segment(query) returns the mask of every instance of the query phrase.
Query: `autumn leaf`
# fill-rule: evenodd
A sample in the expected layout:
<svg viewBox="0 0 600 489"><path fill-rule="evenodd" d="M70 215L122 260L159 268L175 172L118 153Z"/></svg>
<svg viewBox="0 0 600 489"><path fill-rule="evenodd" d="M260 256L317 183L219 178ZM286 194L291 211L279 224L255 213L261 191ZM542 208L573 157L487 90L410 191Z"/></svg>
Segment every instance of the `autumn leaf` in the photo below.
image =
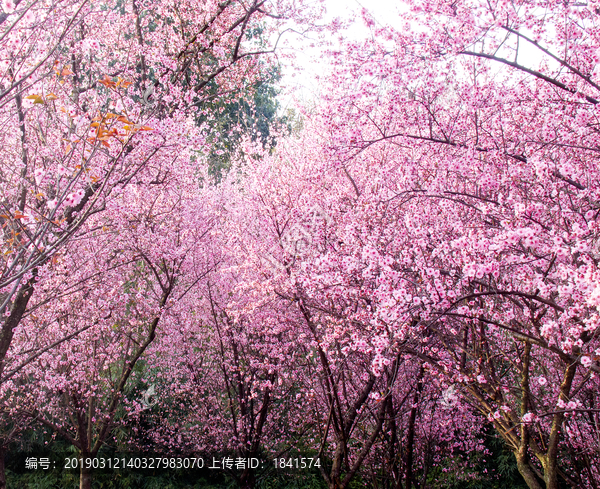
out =
<svg viewBox="0 0 600 489"><path fill-rule="evenodd" d="M119 86L125 88L126 88L131 85L131 82L125 80L120 77L118 77L117 86Z"/></svg>
<svg viewBox="0 0 600 489"><path fill-rule="evenodd" d="M98 81L107 88L114 88L116 87L116 83L107 75L104 75L104 78Z"/></svg>
<svg viewBox="0 0 600 489"><path fill-rule="evenodd" d="M35 94L27 96L26 95L25 99L33 100L34 105L36 103L44 104L45 102L41 95Z"/></svg>

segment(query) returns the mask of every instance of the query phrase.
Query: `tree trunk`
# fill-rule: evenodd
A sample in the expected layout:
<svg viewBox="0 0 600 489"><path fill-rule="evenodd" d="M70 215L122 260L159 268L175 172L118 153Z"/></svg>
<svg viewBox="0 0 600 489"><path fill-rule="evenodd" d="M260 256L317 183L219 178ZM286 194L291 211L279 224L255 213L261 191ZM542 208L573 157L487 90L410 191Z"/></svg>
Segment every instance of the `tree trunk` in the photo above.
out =
<svg viewBox="0 0 600 489"><path fill-rule="evenodd" d="M91 489L92 485L92 473L91 468L86 467L87 456L82 455L80 459L81 464L80 469L80 484L79 489Z"/></svg>
<svg viewBox="0 0 600 489"><path fill-rule="evenodd" d="M328 489L343 489L344 487L342 484L341 478L339 477L334 477L336 478L332 478L330 483L328 485Z"/></svg>
<svg viewBox="0 0 600 489"><path fill-rule="evenodd" d="M0 489L6 489L6 484L5 463L5 459L6 447L2 446L0 448Z"/></svg>
<svg viewBox="0 0 600 489"><path fill-rule="evenodd" d="M394 408L393 398L391 398L387 407L387 423L386 432L389 433L388 460L387 469L390 479L389 485L385 483L384 487L388 487L393 488L399 481L401 477L401 472L398 466L396 454L396 448L398 444L397 429Z"/></svg>
<svg viewBox="0 0 600 489"><path fill-rule="evenodd" d="M335 452L334 452L332 468L330 473L331 477L329 485L329 489L340 489L343 487L341 473L342 475L344 453L346 452L345 441L342 434L338 434L337 439L337 444Z"/></svg>
<svg viewBox="0 0 600 489"><path fill-rule="evenodd" d="M526 460L521 457L517 455L517 466L520 473L524 479L527 485L531 489L543 489L538 480L536 475L530 467Z"/></svg>
<svg viewBox="0 0 600 489"><path fill-rule="evenodd" d="M546 487L546 489L559 489L558 478L558 471L557 462L555 458L547 457L547 463L543 464L544 468L544 476Z"/></svg>
<svg viewBox="0 0 600 489"><path fill-rule="evenodd" d="M252 467L247 467L243 472L240 477L239 482L240 489L254 489L256 481L255 471ZM251 459L250 455L247 459Z"/></svg>
<svg viewBox="0 0 600 489"><path fill-rule="evenodd" d="M412 470L413 466L414 442L415 434L415 425L417 413L417 407L416 407L423 389L423 383L424 367L421 365L417 379L417 384L415 394L413 400L413 406L410 412L406 446L406 472L405 476L406 482L406 489L410 489L414 486L416 486Z"/></svg>

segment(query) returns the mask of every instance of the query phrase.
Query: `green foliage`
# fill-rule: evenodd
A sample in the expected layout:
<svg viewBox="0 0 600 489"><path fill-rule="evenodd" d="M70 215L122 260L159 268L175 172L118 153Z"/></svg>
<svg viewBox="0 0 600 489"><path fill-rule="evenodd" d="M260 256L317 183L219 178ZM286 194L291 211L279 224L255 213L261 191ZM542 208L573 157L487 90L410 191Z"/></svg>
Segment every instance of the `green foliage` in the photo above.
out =
<svg viewBox="0 0 600 489"><path fill-rule="evenodd" d="M443 464L432 468L428 475L427 480L428 487L434 489L528 489L526 485L518 471L514 455L507 448L505 443L493 433L492 428L486 430L485 446L490 451L490 455L478 454L473 454L471 460L471 469L455 464L452 458L446 459Z"/></svg>
<svg viewBox="0 0 600 489"><path fill-rule="evenodd" d="M25 489L59 489L78 488L79 475L77 470L63 470L64 460L76 456L72 447L61 441L52 441L50 446L44 443L50 439L48 434L39 433L30 437L26 447L12 447L6 458L8 487L17 487ZM494 436L489 436L486 443L491 455L478 454L472 469L466 469L451 458L429 471L426 484L428 489L527 489L516 467L514 457L501 440ZM127 468L119 470L94 470L93 489L128 489L132 488L151 489L232 489L238 487L233 477L219 470L200 469L190 470L147 470ZM280 469L268 469L257 475L256 489L325 489L326 485L317 468L308 470ZM56 470L25 470L25 459L30 456L47 457L56 463ZM133 453L124 454L112 447L105 447L97 456L102 457L132 458L138 455ZM360 479L360 475L353 481L352 488L371 487L367 480Z"/></svg>
<svg viewBox="0 0 600 489"><path fill-rule="evenodd" d="M314 471L309 472L301 471L297 471L296 473L282 474L273 474L258 481L256 485L256 489L326 489L327 486L319 473Z"/></svg>
<svg viewBox="0 0 600 489"><path fill-rule="evenodd" d="M237 97L225 102L215 96L199 104L199 110L196 122L200 125L207 123L210 129L208 138L211 148L208 158L210 173L218 181L230 166L233 158L242 154L241 145L242 138L247 136L254 142L259 142L264 149L270 150L276 146L276 132L282 132L289 134L292 130L292 119L290 114L278 115L279 104L276 98L278 94L276 86L281 77L279 66L266 66L261 79L251 86L240 89L237 93ZM216 83L212 89L216 92Z"/></svg>
<svg viewBox="0 0 600 489"><path fill-rule="evenodd" d="M77 457L69 445L61 441L55 441L50 445L31 444L27 451L17 449L10 451L6 458L7 487L16 487L24 489L75 489L79 487L79 470L64 469L65 459ZM148 489L205 489L210 488L221 489L231 486L231 482L222 472L205 469L186 470L182 469L143 469L125 468L123 469L99 469L93 471L93 481L92 488L97 489L129 489L133 488ZM47 470L41 469L34 470L25 468L25 460L29 457L41 458L47 456L55 467ZM110 447L104 447L98 455L99 458L119 458L124 457L128 459L145 455L132 453L123 454Z"/></svg>

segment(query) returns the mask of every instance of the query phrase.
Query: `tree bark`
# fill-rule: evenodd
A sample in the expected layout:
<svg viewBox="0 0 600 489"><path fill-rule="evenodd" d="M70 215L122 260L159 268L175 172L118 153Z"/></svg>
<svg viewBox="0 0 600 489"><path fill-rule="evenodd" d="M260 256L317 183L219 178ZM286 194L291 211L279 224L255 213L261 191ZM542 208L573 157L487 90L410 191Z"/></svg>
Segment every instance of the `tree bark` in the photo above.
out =
<svg viewBox="0 0 600 489"><path fill-rule="evenodd" d="M240 489L254 489L256 480L254 470L248 467L242 474L239 481Z"/></svg>
<svg viewBox="0 0 600 489"><path fill-rule="evenodd" d="M415 483L412 471L414 449L415 427L417 412L417 408L416 406L423 389L423 383L422 381L424 373L424 367L421 365L418 376L416 389L410 413L406 446L406 473L405 477L406 481L406 489L411 489L415 484Z"/></svg>
<svg viewBox="0 0 600 489"><path fill-rule="evenodd" d="M80 482L79 489L92 489L92 473L91 468L87 468L86 464L86 460L88 455L81 454L79 462L81 463L80 468Z"/></svg>
<svg viewBox="0 0 600 489"><path fill-rule="evenodd" d="M529 456L528 452L530 441L529 429L525 423L521 423L521 437L518 449L515 453L518 469L530 489L542 489L537 477L529 463ZM531 353L532 344L525 342L522 359L521 384L521 414L522 418L529 411L530 405L530 393L529 389Z"/></svg>
<svg viewBox="0 0 600 489"><path fill-rule="evenodd" d="M564 423L564 413L557 413L554 417L548 443L548 448L546 456L541 460L544 468L544 477L546 485L546 489L559 489L558 476L558 459L559 443L561 436L560 434ZM567 364L561 385L559 398L565 402L568 401L572 385L576 372L576 363Z"/></svg>
<svg viewBox="0 0 600 489"><path fill-rule="evenodd" d="M5 459L6 447L4 446L0 446L0 489L6 489L6 482L5 463Z"/></svg>
<svg viewBox="0 0 600 489"><path fill-rule="evenodd" d="M524 479L527 485L531 489L543 489L539 482L537 477L535 473L531 469L525 457L521 457L517 456L517 466L520 473Z"/></svg>

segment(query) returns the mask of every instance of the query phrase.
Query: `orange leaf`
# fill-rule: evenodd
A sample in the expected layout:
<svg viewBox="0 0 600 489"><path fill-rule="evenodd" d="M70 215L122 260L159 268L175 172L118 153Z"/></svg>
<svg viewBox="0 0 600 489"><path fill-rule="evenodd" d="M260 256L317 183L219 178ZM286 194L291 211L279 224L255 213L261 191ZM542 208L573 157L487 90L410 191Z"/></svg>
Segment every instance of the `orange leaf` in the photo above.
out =
<svg viewBox="0 0 600 489"><path fill-rule="evenodd" d="M108 75L104 75L104 78L98 81L107 88L112 88L116 87L116 83L110 78L109 79Z"/></svg>
<svg viewBox="0 0 600 489"><path fill-rule="evenodd" d="M120 77L118 77L117 87L118 86L122 86L120 87L126 88L131 85L131 82L125 80Z"/></svg>
<svg viewBox="0 0 600 489"><path fill-rule="evenodd" d="M33 104L38 103L44 104L45 102L43 98L39 95L35 94L34 95L30 95L25 97L25 99L29 99L33 100Z"/></svg>

